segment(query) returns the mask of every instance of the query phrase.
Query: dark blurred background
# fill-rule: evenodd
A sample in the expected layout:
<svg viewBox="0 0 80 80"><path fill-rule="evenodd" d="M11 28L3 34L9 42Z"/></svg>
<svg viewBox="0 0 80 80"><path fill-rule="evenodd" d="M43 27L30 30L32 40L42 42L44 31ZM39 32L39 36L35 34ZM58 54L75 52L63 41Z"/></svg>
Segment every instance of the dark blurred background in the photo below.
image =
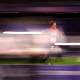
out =
<svg viewBox="0 0 80 80"><path fill-rule="evenodd" d="M66 35L80 35L80 22L79 24L80 20L80 9L79 4L80 6L80 1L76 0L69 0L65 1L61 0L45 0L47 1L43 0L15 0L0 0L0 30L1 32L6 31L27 31L33 29L34 31L37 30L41 30L49 27L48 23L49 23L50 20L55 20L57 23L57 27L62 27L65 32Z"/></svg>
<svg viewBox="0 0 80 80"><path fill-rule="evenodd" d="M62 0L45 0L47 1L43 0L0 0L0 4L2 4L0 6L9 6L7 7L15 6L19 6L17 7L21 6L25 6L32 7L32 6L37 7L42 7L40 6L44 7L45 5L45 7L58 6L56 7L61 6L61 7L64 6L80 6L80 1L78 0L66 0L68 1Z"/></svg>
<svg viewBox="0 0 80 80"><path fill-rule="evenodd" d="M62 27L66 35L80 35L80 13L78 12L46 12L48 13L44 12L21 12L15 13L17 12L12 13L8 12L6 13L2 12L4 13L0 13L0 30L1 32L6 31L39 31L43 30L47 28L49 28L49 21L51 20L55 20L57 23L57 27L59 27L57 28Z"/></svg>

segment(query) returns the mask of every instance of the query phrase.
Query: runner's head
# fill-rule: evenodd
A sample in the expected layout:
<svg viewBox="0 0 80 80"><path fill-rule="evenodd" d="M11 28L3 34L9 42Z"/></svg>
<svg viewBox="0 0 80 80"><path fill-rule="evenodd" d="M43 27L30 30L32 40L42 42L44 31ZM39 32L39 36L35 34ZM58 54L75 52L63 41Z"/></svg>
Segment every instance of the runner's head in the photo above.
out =
<svg viewBox="0 0 80 80"><path fill-rule="evenodd" d="M56 21L51 21L49 22L51 29L56 29Z"/></svg>

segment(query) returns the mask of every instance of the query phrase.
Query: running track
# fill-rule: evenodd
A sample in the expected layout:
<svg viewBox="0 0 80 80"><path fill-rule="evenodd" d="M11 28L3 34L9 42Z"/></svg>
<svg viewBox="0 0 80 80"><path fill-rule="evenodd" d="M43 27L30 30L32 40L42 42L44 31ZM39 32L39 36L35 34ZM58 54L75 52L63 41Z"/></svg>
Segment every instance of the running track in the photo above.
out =
<svg viewBox="0 0 80 80"><path fill-rule="evenodd" d="M80 65L0 65L0 80L80 80Z"/></svg>

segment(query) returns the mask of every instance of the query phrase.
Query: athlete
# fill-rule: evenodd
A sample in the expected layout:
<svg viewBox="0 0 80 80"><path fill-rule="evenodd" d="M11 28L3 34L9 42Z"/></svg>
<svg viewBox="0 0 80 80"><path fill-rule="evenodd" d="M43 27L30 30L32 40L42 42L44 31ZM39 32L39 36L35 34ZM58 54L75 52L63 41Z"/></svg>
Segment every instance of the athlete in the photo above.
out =
<svg viewBox="0 0 80 80"><path fill-rule="evenodd" d="M48 56L52 56L50 55L55 54L56 58L56 62L62 55L62 50L60 46L56 46L55 44L56 42L60 42L62 39L62 35L63 35L61 31L58 29L57 29L56 25L56 21L50 21L49 24L50 24L50 28L46 31L45 30L45 35L49 36L47 37L48 39L48 45L47 46L50 50L50 52L44 57L42 61L44 62L45 61L50 57Z"/></svg>

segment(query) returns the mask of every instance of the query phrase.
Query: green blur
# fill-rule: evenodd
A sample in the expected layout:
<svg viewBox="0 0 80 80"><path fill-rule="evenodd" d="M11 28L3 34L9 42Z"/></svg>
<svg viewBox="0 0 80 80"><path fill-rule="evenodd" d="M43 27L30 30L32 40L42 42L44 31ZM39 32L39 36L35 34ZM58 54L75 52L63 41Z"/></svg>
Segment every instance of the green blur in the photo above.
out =
<svg viewBox="0 0 80 80"><path fill-rule="evenodd" d="M56 58L49 58L48 60L44 62L40 62L41 59L39 58L38 57L34 63L30 61L32 60L29 58L0 58L0 64L11 64L16 65L14 64L18 65L22 64L20 65L24 64L22 65L26 64L25 65L31 64L36 65L80 65L79 58L73 57L75 58L70 57L66 57L61 59L57 61L56 62Z"/></svg>

